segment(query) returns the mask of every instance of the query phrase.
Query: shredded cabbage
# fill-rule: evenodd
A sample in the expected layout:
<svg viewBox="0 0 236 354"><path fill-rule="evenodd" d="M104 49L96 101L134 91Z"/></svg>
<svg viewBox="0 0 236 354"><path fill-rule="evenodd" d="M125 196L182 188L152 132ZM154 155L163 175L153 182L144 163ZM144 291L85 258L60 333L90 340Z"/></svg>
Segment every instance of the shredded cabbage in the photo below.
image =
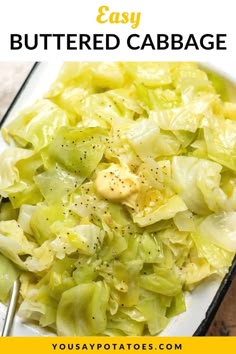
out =
<svg viewBox="0 0 236 354"><path fill-rule="evenodd" d="M63 65L58 78L44 97L19 113L17 117L2 129L3 136L10 146L0 155L0 301L6 302L12 283L20 273L21 289L19 313L25 320L34 321L60 335L86 335L125 336L157 335L167 326L171 318L186 310L185 291L191 291L203 280L213 275L223 277L231 265L236 249L236 107L227 94L227 83L215 74L206 72L193 63L67 63Z"/></svg>

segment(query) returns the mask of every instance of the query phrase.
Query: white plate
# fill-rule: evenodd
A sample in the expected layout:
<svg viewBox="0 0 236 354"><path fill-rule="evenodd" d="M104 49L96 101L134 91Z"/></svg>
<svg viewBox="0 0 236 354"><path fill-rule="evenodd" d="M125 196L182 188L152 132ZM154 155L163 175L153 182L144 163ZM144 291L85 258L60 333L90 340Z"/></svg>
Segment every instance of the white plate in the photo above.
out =
<svg viewBox="0 0 236 354"><path fill-rule="evenodd" d="M218 278L212 278L203 282L190 294L186 294L187 311L178 316L173 319L161 334L161 336L192 336L200 326L198 333L203 333L214 312L217 308L230 282L231 274L229 273L223 281ZM58 62L48 63L43 63L37 64L20 91L10 109L5 117L4 123L13 119L19 110L29 105L44 94L57 76L60 67L62 63ZM39 336L52 335L52 333L43 330L36 326L27 325L22 323L21 319L16 316L12 332L13 336ZM228 63L221 66L211 63L204 63L203 66L208 69L215 71L224 76L231 81L236 83L236 72L234 63ZM0 332L3 324L6 308L0 304ZM6 144L0 136L0 151L4 150ZM234 271L231 268L231 273Z"/></svg>

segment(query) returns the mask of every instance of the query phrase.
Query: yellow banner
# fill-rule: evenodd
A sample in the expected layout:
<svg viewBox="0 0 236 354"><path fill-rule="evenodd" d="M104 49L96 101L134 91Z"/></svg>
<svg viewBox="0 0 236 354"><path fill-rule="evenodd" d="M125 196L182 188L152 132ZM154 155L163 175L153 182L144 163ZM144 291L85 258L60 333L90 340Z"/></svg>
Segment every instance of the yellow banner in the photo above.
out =
<svg viewBox="0 0 236 354"><path fill-rule="evenodd" d="M236 349L236 337L168 337L108 337L9 337L5 338L0 338L0 354L30 354L75 353L109 353L152 353L164 353L197 354L205 354L209 353L220 354L224 353L228 354L235 353Z"/></svg>

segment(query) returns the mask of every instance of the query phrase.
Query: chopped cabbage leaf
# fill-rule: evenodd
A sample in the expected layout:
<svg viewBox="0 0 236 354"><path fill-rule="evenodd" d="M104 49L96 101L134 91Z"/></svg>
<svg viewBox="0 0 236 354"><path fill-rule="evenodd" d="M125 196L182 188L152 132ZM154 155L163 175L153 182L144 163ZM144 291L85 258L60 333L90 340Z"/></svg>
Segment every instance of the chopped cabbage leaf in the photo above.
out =
<svg viewBox="0 0 236 354"><path fill-rule="evenodd" d="M13 147L8 147L10 148L1 153L0 158L1 163L0 176L0 187L1 195L5 196L4 194L4 190L8 187L12 186L15 182L19 182L20 178L19 173L19 171L16 166L17 161L24 159L26 159L31 156L32 156L32 152L30 150Z"/></svg>
<svg viewBox="0 0 236 354"><path fill-rule="evenodd" d="M49 100L44 99L38 101L30 107L22 111L19 116L8 125L4 129L4 134L13 138L20 146L25 147L29 146L34 148L36 151L40 150L49 144L57 131L61 126L66 126L69 122L66 113L53 103Z"/></svg>
<svg viewBox="0 0 236 354"><path fill-rule="evenodd" d="M106 132L98 128L73 128L65 127L60 129L58 133L50 145L49 150L49 156L57 163L69 171L79 175L82 179L88 177L95 169L102 158L105 148L105 144L104 144Z"/></svg>
<svg viewBox="0 0 236 354"><path fill-rule="evenodd" d="M199 233L193 233L192 236L197 248L199 257L205 258L208 262L215 270L217 273L221 273L224 274L225 272L231 264L233 257L233 252L229 252L225 247L223 248L216 246L217 245L213 242L212 242L210 236L208 239L205 234L203 236Z"/></svg>
<svg viewBox="0 0 236 354"><path fill-rule="evenodd" d="M144 317L147 322L148 328L149 331L151 335L156 335L164 329L167 325L169 321L167 317L166 316L166 306L163 306L163 302L164 302L160 295L155 295L157 296L153 296L145 297L147 298L141 300L137 307L138 309ZM155 317L151 314L156 313Z"/></svg>
<svg viewBox="0 0 236 354"><path fill-rule="evenodd" d="M155 223L161 220L167 220L172 218L179 212L187 210L187 208L185 204L181 198L176 195L167 200L165 204L152 211L146 215L142 216L143 215L134 214L133 219L138 225L142 227L150 225Z"/></svg>
<svg viewBox="0 0 236 354"><path fill-rule="evenodd" d="M177 155L180 149L180 144L176 137L172 135L167 133L160 132L160 128L156 122L150 118L148 120L146 119L137 120L131 127L127 132L127 136L128 140L136 152L138 156L142 159L149 158L156 158L160 156Z"/></svg>
<svg viewBox="0 0 236 354"><path fill-rule="evenodd" d="M180 281L172 271L164 269L164 270L160 268L159 270L158 268L158 273L154 273L145 275L141 275L140 280L140 284L143 289L155 292L159 294L170 296L174 296L178 294L181 290L181 283Z"/></svg>
<svg viewBox="0 0 236 354"><path fill-rule="evenodd" d="M100 281L101 282L94 282L78 285L64 292L58 305L57 320L57 325L59 329L59 335L81 336L101 334L106 328L107 320L106 311L109 295L109 290L105 283Z"/></svg>
<svg viewBox="0 0 236 354"><path fill-rule="evenodd" d="M0 251L3 255L21 268L26 269L24 262L20 257L23 256L31 255L35 246L32 242L28 241L21 228L19 224L14 220L7 221L0 221Z"/></svg>
<svg viewBox="0 0 236 354"><path fill-rule="evenodd" d="M5 302L7 299L12 288L14 282L17 278L19 274L19 270L15 267L13 265L9 260L0 254L0 301Z"/></svg>
<svg viewBox="0 0 236 354"><path fill-rule="evenodd" d="M201 235L216 245L224 249L232 252L236 252L236 247L235 243L236 237L236 228L235 230L236 222L236 213L234 210L229 212L223 212L209 215L200 223L199 228Z"/></svg>
<svg viewBox="0 0 236 354"><path fill-rule="evenodd" d="M231 120L227 119L215 119L211 125L204 128L204 134L207 147L208 156L213 160L234 171L236 171L236 129L235 122Z"/></svg>

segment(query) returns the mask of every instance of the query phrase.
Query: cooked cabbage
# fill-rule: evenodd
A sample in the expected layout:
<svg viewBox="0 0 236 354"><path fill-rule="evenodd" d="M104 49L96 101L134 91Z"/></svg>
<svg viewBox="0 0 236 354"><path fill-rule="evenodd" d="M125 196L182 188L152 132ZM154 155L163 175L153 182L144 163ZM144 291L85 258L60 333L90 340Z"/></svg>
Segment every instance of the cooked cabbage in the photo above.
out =
<svg viewBox="0 0 236 354"><path fill-rule="evenodd" d="M21 290L19 314L29 321L37 321L40 326L49 328L59 335L74 336L101 335L110 336L123 335L127 336L156 335L166 327L171 318L186 310L185 291L191 291L203 280L213 275L223 277L231 265L236 249L236 107L227 93L227 84L215 74L205 72L193 63L99 63L64 63L58 78L44 98L20 112L17 117L2 129L3 136L10 146L0 155L0 301L6 302L12 283L20 274Z"/></svg>

